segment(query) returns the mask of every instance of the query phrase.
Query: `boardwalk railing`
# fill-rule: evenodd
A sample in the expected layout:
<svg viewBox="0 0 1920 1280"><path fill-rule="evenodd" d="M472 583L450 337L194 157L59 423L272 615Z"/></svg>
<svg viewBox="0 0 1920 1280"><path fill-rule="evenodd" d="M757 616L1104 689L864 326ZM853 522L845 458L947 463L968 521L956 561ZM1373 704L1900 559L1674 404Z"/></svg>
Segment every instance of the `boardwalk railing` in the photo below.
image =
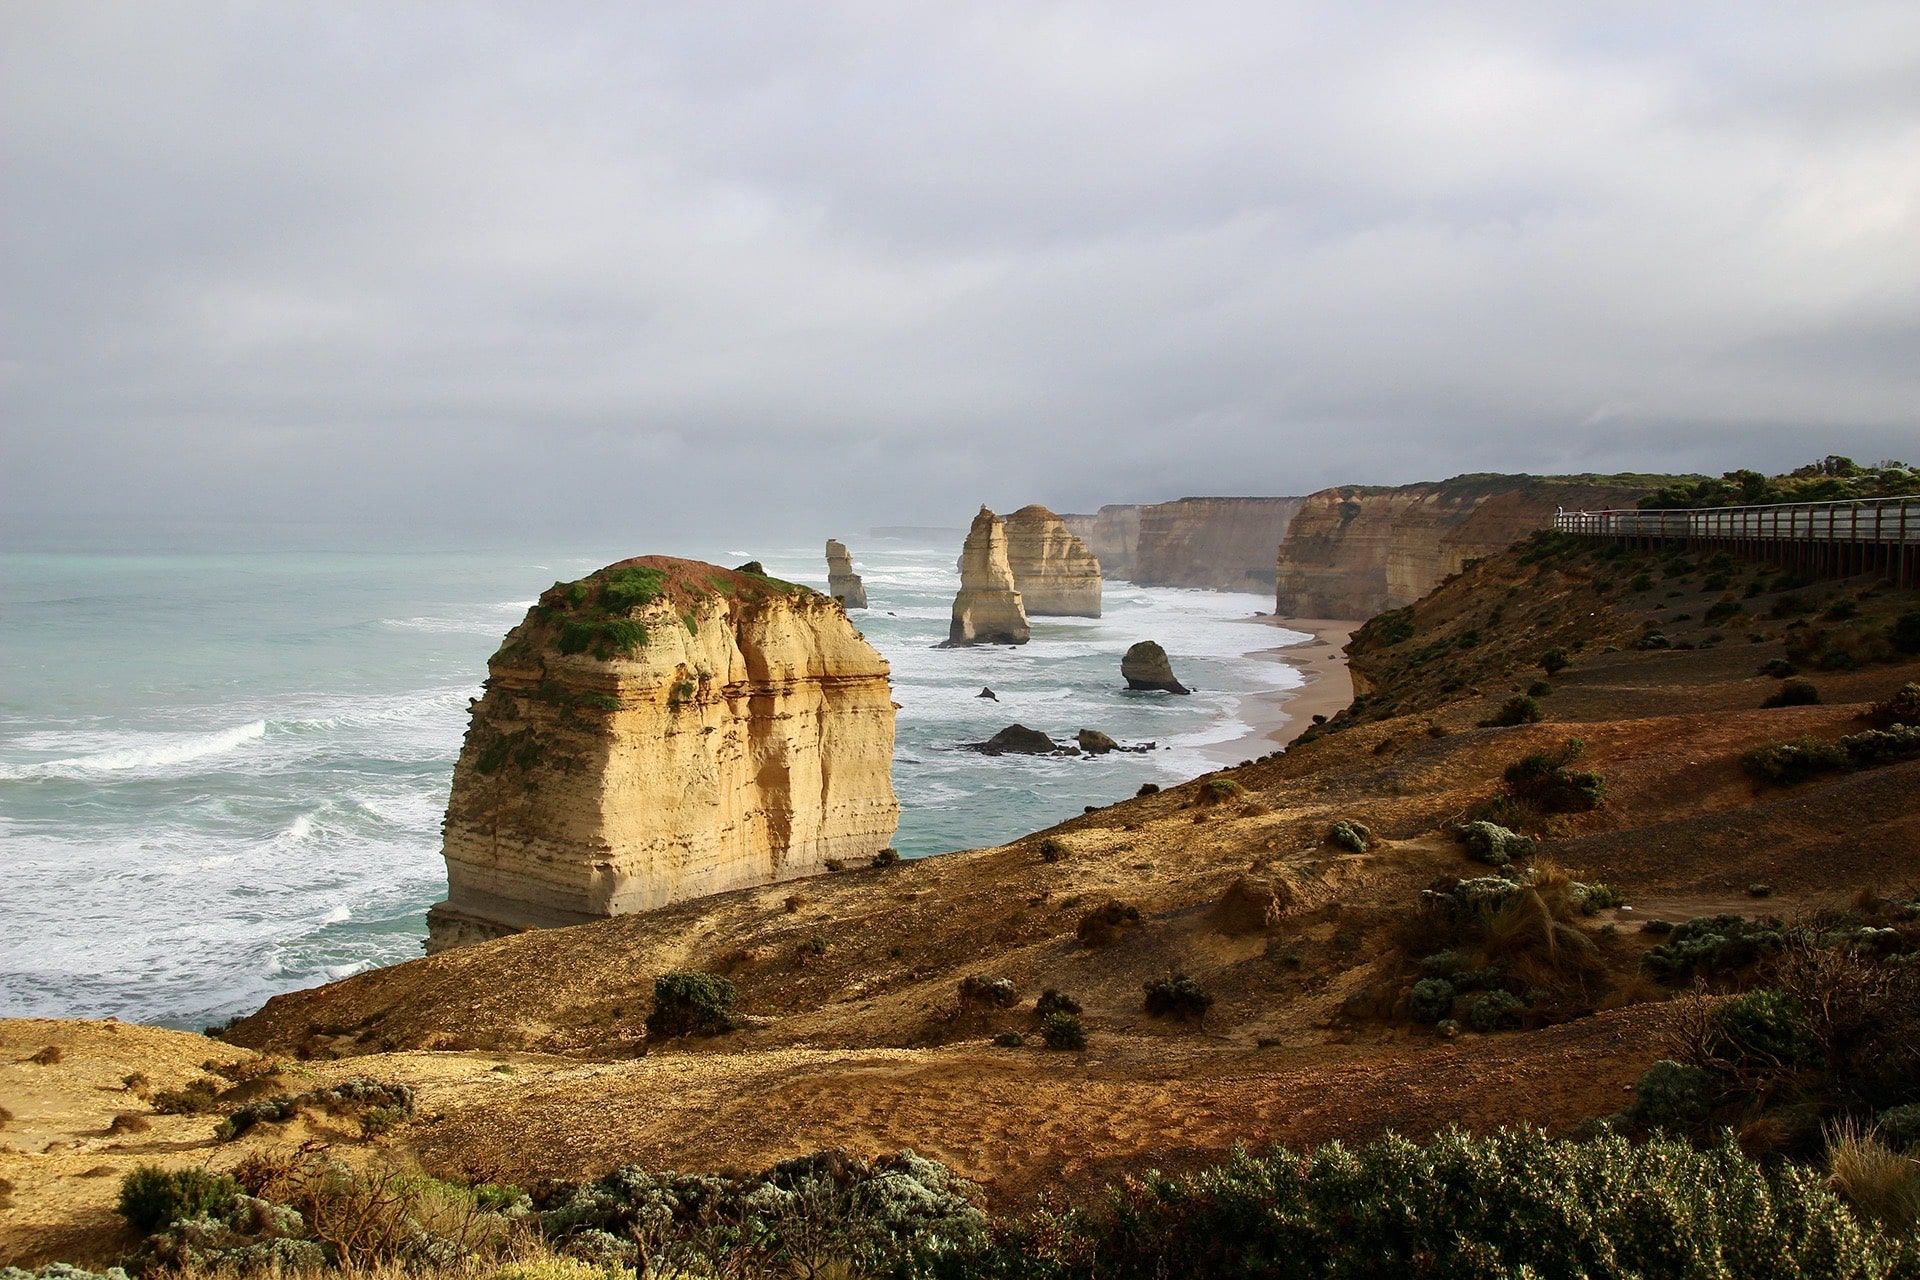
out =
<svg viewBox="0 0 1920 1280"><path fill-rule="evenodd" d="M1902 586L1920 585L1920 496L1900 498L1689 509L1558 511L1553 527L1563 533L1620 539L1651 545L1673 542L1711 546L1769 559L1821 577L1880 571Z"/></svg>

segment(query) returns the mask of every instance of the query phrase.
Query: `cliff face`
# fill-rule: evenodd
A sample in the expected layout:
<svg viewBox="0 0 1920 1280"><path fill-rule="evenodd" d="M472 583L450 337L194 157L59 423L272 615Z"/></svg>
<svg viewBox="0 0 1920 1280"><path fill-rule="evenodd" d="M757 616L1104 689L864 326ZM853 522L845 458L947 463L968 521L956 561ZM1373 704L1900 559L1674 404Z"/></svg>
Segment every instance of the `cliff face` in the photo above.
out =
<svg viewBox="0 0 1920 1280"><path fill-rule="evenodd" d="M1028 616L1101 616L1102 567L1081 540L1070 531L1059 516L1038 504L1025 507L1004 518L1008 560L1014 581Z"/></svg>
<svg viewBox="0 0 1920 1280"><path fill-rule="evenodd" d="M848 609L869 607L862 579L853 569L850 553L845 545L836 540L828 539L825 550L829 573L829 595Z"/></svg>
<svg viewBox="0 0 1920 1280"><path fill-rule="evenodd" d="M1101 507L1096 514L1064 514L1059 517L1067 528L1084 543L1096 558L1104 578L1131 581L1136 569L1135 553L1139 537L1142 506L1129 504L1110 504Z"/></svg>
<svg viewBox="0 0 1920 1280"><path fill-rule="evenodd" d="M1133 581L1139 585L1196 587L1262 593L1272 588L1274 557L1304 499L1291 497L1263 498L1188 498L1141 508Z"/></svg>
<svg viewBox="0 0 1920 1280"><path fill-rule="evenodd" d="M983 505L973 522L960 557L961 586L954 603L947 646L983 644L1025 644L1031 637L1022 597L1015 584L1009 560L1005 527L1002 519Z"/></svg>
<svg viewBox="0 0 1920 1280"><path fill-rule="evenodd" d="M476 702L456 771L444 830L450 895L429 912L430 951L525 929L571 924L815 872L830 858L866 860L889 842L900 814L889 780L895 728L888 665L856 632L837 603L814 591L754 574L663 557L643 557L548 590L490 661L486 694Z"/></svg>
<svg viewBox="0 0 1920 1280"><path fill-rule="evenodd" d="M1522 476L1463 476L1447 481L1390 488L1348 487L1321 491L1306 498L1279 549L1275 573L1277 613L1295 617L1363 618L1416 601L1470 560L1493 554L1550 523L1556 509L1631 506L1645 486Z"/></svg>

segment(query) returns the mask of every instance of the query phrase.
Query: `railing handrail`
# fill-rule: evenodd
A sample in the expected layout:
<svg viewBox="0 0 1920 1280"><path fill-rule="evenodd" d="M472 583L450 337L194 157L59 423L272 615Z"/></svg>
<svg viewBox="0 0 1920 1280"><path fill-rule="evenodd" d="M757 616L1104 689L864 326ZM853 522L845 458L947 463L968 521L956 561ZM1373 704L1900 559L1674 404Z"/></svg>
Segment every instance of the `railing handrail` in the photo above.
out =
<svg viewBox="0 0 1920 1280"><path fill-rule="evenodd" d="M1839 499L1796 503L1753 504L1686 508L1629 508L1577 509L1557 508L1557 514L1574 514L1594 516L1609 515L1693 515L1711 512L1718 513L1756 512L1825 507L1838 508L1853 508L1884 503L1920 503L1920 494L1877 498Z"/></svg>

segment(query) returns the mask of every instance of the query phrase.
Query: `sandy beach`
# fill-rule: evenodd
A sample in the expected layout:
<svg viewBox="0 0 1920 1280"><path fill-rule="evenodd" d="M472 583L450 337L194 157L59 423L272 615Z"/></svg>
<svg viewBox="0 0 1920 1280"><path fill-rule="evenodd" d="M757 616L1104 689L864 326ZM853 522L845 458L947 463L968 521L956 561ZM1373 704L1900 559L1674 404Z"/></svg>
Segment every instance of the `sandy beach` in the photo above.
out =
<svg viewBox="0 0 1920 1280"><path fill-rule="evenodd" d="M1241 710L1250 732L1233 740L1205 748L1207 756L1226 764L1237 764L1288 744L1311 725L1314 715L1330 716L1349 704L1354 694L1343 649L1353 631L1363 624L1361 620L1277 618L1261 616L1248 621L1310 634L1314 639L1299 644L1259 651L1258 656L1297 667L1305 680L1301 687L1249 695Z"/></svg>

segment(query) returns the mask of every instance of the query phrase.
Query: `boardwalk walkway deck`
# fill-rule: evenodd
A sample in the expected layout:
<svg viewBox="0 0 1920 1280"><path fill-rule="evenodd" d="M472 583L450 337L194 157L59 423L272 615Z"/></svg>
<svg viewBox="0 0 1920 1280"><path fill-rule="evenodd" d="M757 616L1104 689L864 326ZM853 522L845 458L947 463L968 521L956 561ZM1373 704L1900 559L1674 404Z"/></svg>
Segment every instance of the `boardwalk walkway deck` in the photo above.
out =
<svg viewBox="0 0 1920 1280"><path fill-rule="evenodd" d="M1882 573L1901 586L1920 586L1920 497L1690 509L1559 511L1553 526L1562 533L1619 539L1650 546L1678 543L1765 559L1819 577L1838 577L1870 572Z"/></svg>

